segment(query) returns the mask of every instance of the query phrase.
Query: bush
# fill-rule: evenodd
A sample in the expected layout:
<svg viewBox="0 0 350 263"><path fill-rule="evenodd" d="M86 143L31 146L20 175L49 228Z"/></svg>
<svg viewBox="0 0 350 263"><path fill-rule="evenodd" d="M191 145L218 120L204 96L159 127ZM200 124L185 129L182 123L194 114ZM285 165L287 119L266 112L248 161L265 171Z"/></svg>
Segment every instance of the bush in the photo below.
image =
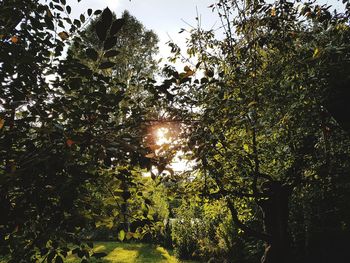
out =
<svg viewBox="0 0 350 263"><path fill-rule="evenodd" d="M230 213L226 207L225 202L220 200L212 202L203 202L199 203L193 200L187 200L182 203L180 207L176 209L176 217L171 225L173 246L176 256L182 259L194 259L206 261L214 263L215 262L250 263L255 262L261 253L262 249L262 244L256 242L256 240L243 239L242 233L234 225Z"/></svg>
<svg viewBox="0 0 350 263"><path fill-rule="evenodd" d="M199 241L202 231L203 233L203 228L202 224L196 216L195 210L192 204L190 209L184 209L187 207L181 206L178 210L178 217L170 222L171 226L172 234L172 239L176 256L181 259L194 259L200 257L198 252L199 248Z"/></svg>

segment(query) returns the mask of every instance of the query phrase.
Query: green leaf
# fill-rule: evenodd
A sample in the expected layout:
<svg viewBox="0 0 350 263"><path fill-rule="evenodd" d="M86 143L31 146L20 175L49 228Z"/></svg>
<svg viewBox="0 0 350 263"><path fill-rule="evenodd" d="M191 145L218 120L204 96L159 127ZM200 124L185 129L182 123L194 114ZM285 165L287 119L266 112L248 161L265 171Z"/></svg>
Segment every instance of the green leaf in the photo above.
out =
<svg viewBox="0 0 350 263"><path fill-rule="evenodd" d="M64 262L61 256L57 255L55 259L55 263L64 263Z"/></svg>
<svg viewBox="0 0 350 263"><path fill-rule="evenodd" d="M116 37L109 37L111 38L106 39L104 43L104 50L106 50L110 49L116 45L117 39Z"/></svg>
<svg viewBox="0 0 350 263"><path fill-rule="evenodd" d="M87 13L90 17L92 13L92 9L90 7L87 11Z"/></svg>
<svg viewBox="0 0 350 263"><path fill-rule="evenodd" d="M213 77L214 76L214 72L211 70L206 70L205 73L206 76L209 77Z"/></svg>
<svg viewBox="0 0 350 263"><path fill-rule="evenodd" d="M249 152L249 148L250 148L248 144L244 144L243 147L246 152Z"/></svg>
<svg viewBox="0 0 350 263"><path fill-rule="evenodd" d="M112 14L109 8L105 8L107 9L104 9L101 15L101 20L96 23L96 32L99 39L99 40L104 41L106 38L108 30L110 27L112 23Z"/></svg>
<svg viewBox="0 0 350 263"><path fill-rule="evenodd" d="M72 250L72 254L78 254L80 250L80 248L76 248Z"/></svg>
<svg viewBox="0 0 350 263"><path fill-rule="evenodd" d="M65 10L61 7L63 6L58 5L54 5L55 8L60 11L64 11Z"/></svg>
<svg viewBox="0 0 350 263"><path fill-rule="evenodd" d="M315 48L313 55L313 58L318 58L320 56L320 52L319 48Z"/></svg>
<svg viewBox="0 0 350 263"><path fill-rule="evenodd" d="M99 69L107 69L112 67L116 64L115 63L108 61L106 62L102 62L104 63L100 64Z"/></svg>
<svg viewBox="0 0 350 263"><path fill-rule="evenodd" d="M144 200L145 204L150 205L152 204L152 201L150 199L146 198Z"/></svg>
<svg viewBox="0 0 350 263"><path fill-rule="evenodd" d="M75 18L73 22L78 28L81 27L81 23L80 20L76 19Z"/></svg>
<svg viewBox="0 0 350 263"><path fill-rule="evenodd" d="M87 242L87 245L91 248L93 248L93 243L91 242Z"/></svg>
<svg viewBox="0 0 350 263"><path fill-rule="evenodd" d="M87 57L95 61L98 59L98 53L95 49L91 48L88 48L86 51L86 53Z"/></svg>
<svg viewBox="0 0 350 263"><path fill-rule="evenodd" d="M98 15L101 14L102 11L100 10L95 10L94 13L94 15Z"/></svg>
<svg viewBox="0 0 350 263"><path fill-rule="evenodd" d="M80 16L80 20L83 24L85 21L85 17L82 13Z"/></svg>
<svg viewBox="0 0 350 263"><path fill-rule="evenodd" d="M255 101L253 101L249 103L248 106L249 107L251 107L257 105L257 102Z"/></svg>
<svg viewBox="0 0 350 263"><path fill-rule="evenodd" d="M68 14L72 13L71 12L71 7L68 5L67 4L66 9Z"/></svg>
<svg viewBox="0 0 350 263"><path fill-rule="evenodd" d="M201 79L201 84L204 84L209 82L208 78L204 77Z"/></svg>
<svg viewBox="0 0 350 263"><path fill-rule="evenodd" d="M92 254L92 257L99 258L101 258L107 256L107 253L103 252L100 252Z"/></svg>
<svg viewBox="0 0 350 263"><path fill-rule="evenodd" d="M100 41L104 41L106 39L108 27L107 29L101 21L98 21L96 24L96 26L95 31Z"/></svg>
<svg viewBox="0 0 350 263"><path fill-rule="evenodd" d="M119 53L120 55L120 51L114 50L111 50L107 51L104 55L105 58L113 57L118 55Z"/></svg>
<svg viewBox="0 0 350 263"><path fill-rule="evenodd" d="M102 16L102 20L101 20L103 24L105 24L107 28L109 28L112 22L112 13L108 7L104 9L101 16Z"/></svg>
<svg viewBox="0 0 350 263"><path fill-rule="evenodd" d="M121 18L122 19L117 19L117 20L113 22L111 27L110 34L112 36L119 32L123 25L124 25L125 21L125 19Z"/></svg>
<svg viewBox="0 0 350 263"><path fill-rule="evenodd" d="M142 235L138 232L135 232L133 235L133 236L135 239L139 239L141 236Z"/></svg>
<svg viewBox="0 0 350 263"><path fill-rule="evenodd" d="M125 239L125 232L126 231L122 230L118 233L118 238L121 242L122 241Z"/></svg>
<svg viewBox="0 0 350 263"><path fill-rule="evenodd" d="M48 254L47 258L47 262L51 263L56 254L56 251L52 251Z"/></svg>

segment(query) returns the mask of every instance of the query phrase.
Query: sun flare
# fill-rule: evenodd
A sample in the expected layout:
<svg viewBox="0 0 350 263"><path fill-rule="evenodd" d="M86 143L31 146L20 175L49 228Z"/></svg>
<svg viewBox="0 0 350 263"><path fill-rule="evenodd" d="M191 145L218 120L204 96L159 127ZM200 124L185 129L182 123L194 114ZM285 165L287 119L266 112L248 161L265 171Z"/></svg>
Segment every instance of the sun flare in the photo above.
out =
<svg viewBox="0 0 350 263"><path fill-rule="evenodd" d="M160 146L165 144L169 144L171 142L169 134L169 130L168 128L160 127L162 128L158 128L156 132L156 144Z"/></svg>

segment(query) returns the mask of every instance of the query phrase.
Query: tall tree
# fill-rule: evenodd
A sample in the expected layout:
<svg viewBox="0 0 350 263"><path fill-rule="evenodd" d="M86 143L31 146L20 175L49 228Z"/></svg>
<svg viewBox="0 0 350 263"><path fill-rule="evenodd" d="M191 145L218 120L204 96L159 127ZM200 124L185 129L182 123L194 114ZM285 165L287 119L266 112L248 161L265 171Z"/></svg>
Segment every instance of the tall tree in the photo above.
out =
<svg viewBox="0 0 350 263"><path fill-rule="evenodd" d="M53 0L46 5L37 1L27 1L24 9L29 12L20 11L23 1L6 1L1 3L1 37L0 42L1 66L0 77L2 88L0 92L0 198L0 207L4 215L0 220L0 234L1 254L9 256L8 262L37 262L38 258L42 260L62 262L70 249L85 261L92 256L88 246L80 242L81 230L85 228L92 228L106 217L114 223L114 218L101 206L99 190L100 182L104 182L107 176L125 176L127 167L127 175L131 174L131 170L148 166L147 150L141 137L145 129L140 123L144 113L143 105L131 102L126 83L112 76L111 68L115 65L110 58L117 55L111 51L117 43L112 40L124 25L123 21L115 20L110 10L98 11L87 10L87 16L83 14L77 19L70 18L71 8L64 0L59 1ZM100 18L95 28L95 32L105 48L99 53L80 41L78 30L97 14ZM62 52L69 43L78 46L86 53L89 60L74 58L69 54L65 57ZM13 10L17 10L20 19L12 15ZM125 181L132 187L133 177ZM115 201L121 201L124 196L115 196ZM68 248L68 243L74 244ZM99 257L99 253L93 256Z"/></svg>
<svg viewBox="0 0 350 263"><path fill-rule="evenodd" d="M349 172L349 151L348 147L349 139L326 102L332 100L330 95L345 89L349 73L349 55L347 14L332 14L328 11L329 7L308 3L299 5L285 1L277 1L273 4L262 1L219 1L211 7L217 10L222 21L225 34L224 40L217 40L213 31L206 32L201 29L191 31L189 54L197 55L200 63L194 68L186 67L182 74L173 74L177 80L173 84L182 83L182 89L177 89L175 100L186 110L179 113L185 116L193 109L191 117L196 119L189 142L195 157L201 164L204 187L208 196L225 198L235 224L248 234L266 242L266 250L261 262L292 262L291 252L292 238L289 231L290 199L301 189L305 190L317 184L325 196L336 189L336 178L343 177ZM252 229L249 225L249 221L256 218L239 214L242 203L253 209L258 207L262 210L259 217L263 229ZM189 78L195 70L199 71L202 68L205 76L193 82ZM339 155L344 162L339 163ZM338 228L342 222L337 221Z"/></svg>
<svg viewBox="0 0 350 263"><path fill-rule="evenodd" d="M117 36L109 39L105 44L95 33L95 28L99 23L99 18L92 20L90 24L81 32L81 36L82 42L91 48L95 49L98 53L102 53L107 48L109 44L115 44L116 49L105 55L108 56L116 53L118 54L111 59L116 65L112 68L114 77L125 83L129 82L133 78L152 78L157 71L157 61L155 60L155 56L158 52L158 37L153 31L145 28L140 21L139 21L127 11L124 11L118 20L115 13L112 14L114 18L117 22L112 30L116 30L123 24L125 25L120 28ZM86 55L80 50L76 50L73 46L70 51L75 56L82 58Z"/></svg>

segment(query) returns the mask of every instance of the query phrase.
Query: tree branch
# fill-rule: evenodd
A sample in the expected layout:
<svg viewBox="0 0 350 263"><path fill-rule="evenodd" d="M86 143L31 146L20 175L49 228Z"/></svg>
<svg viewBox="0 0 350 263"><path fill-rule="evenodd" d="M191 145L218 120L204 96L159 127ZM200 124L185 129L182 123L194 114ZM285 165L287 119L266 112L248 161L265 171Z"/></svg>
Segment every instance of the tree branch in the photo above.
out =
<svg viewBox="0 0 350 263"><path fill-rule="evenodd" d="M244 233L248 235L259 239L263 241L268 242L271 240L271 237L265 233L256 231L257 230L252 229L243 223L238 217L238 213L232 201L228 199L226 199L228 207L230 210L232 217L232 219L237 226L242 230L244 231Z"/></svg>

